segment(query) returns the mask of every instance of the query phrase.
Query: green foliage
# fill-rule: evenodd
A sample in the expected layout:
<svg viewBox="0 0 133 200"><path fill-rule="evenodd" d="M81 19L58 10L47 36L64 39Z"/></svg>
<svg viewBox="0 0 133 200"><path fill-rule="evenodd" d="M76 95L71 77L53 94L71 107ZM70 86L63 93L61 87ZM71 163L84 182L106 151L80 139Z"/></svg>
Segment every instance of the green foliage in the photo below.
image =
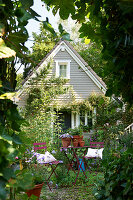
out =
<svg viewBox="0 0 133 200"><path fill-rule="evenodd" d="M48 6L53 5L54 5L53 12L53 14L56 14L59 8L59 13L62 19L66 19L68 18L70 13L73 14L75 10L75 8L72 0L69 1L69 2L66 0L62 1L64 2L59 1L51 2L53 1L46 0L45 2Z"/></svg>
<svg viewBox="0 0 133 200"><path fill-rule="evenodd" d="M22 88L22 84L23 76L22 74L17 74L16 80L17 82L16 86L16 90L18 90Z"/></svg>
<svg viewBox="0 0 133 200"><path fill-rule="evenodd" d="M14 65L16 61L14 57L15 55L20 58L24 57L23 52L27 52L27 48L24 45L28 38L28 33L25 27L27 24L29 19L37 17L37 14L29 7L33 5L33 1L31 0L27 2L23 0L18 1L8 0L6 1L2 0L0 3L0 34L1 38L0 43L0 74L0 147L1 145L0 153L1 157L0 162L0 199L5 200L7 197L7 184L11 178L16 179L15 175L11 168L12 163L14 162L15 158L18 154L21 154L20 149L22 142L20 138L21 131L20 126L24 121L17 111L17 106L11 101L13 94L11 97L11 92L14 92L16 85L16 74ZM22 184L20 189L24 188L24 184ZM9 197L12 199L12 196Z"/></svg>
<svg viewBox="0 0 133 200"><path fill-rule="evenodd" d="M102 57L102 45L99 44L94 42L90 42L87 46L84 42L86 41L84 40L82 41L78 41L80 42L76 43L75 48L84 60L87 62L88 66L90 66L102 80L106 83L107 79L106 81L107 78L104 73L104 67L106 62Z"/></svg>
<svg viewBox="0 0 133 200"><path fill-rule="evenodd" d="M70 40L70 34L67 33L63 28L61 24L59 24L58 30L59 28L59 33L55 33L55 32L50 23L49 25L48 18L47 20L41 23L40 24L40 33L38 34L33 32L33 38L34 42L32 48L32 52L29 52L28 54L28 58L34 62L29 63L29 60L26 60L28 61L24 63L25 66L23 76L24 74L24 78L26 78L29 72L38 65L53 48L60 39L61 38L65 39L66 40Z"/></svg>
<svg viewBox="0 0 133 200"><path fill-rule="evenodd" d="M27 169L30 174L31 174L32 178L32 182L31 186L33 187L33 185L40 184L44 182L45 182L45 180L47 176L48 172L47 171L48 168L44 165L45 166L37 164L31 162L30 164L29 162Z"/></svg>
<svg viewBox="0 0 133 200"><path fill-rule="evenodd" d="M122 102L117 99L111 99L102 95L100 95L92 94L89 98L90 105L91 103L96 109L96 119L94 127L95 130L93 135L91 139L98 141L102 141L109 144L112 142L113 139L114 143L116 139L125 132L124 129L125 128L131 123L132 123L133 118L132 115L132 106L130 109L127 104L127 107L126 105L124 111L121 104L121 103Z"/></svg>
<svg viewBox="0 0 133 200"><path fill-rule="evenodd" d="M26 89L26 91L29 95L26 108L24 112L24 116L25 116L30 125L26 127L22 127L22 131L26 131L28 140L23 138L22 140L24 141L25 145L31 145L32 147L33 142L37 141L43 142L45 141L47 145L48 149L52 149L59 147L58 135L61 133L62 129L60 125L61 123L58 118L58 113L56 113L52 107L53 104L54 106L54 99L58 96L56 95L67 93L65 92L69 89L63 86L67 81L66 79L56 78L55 77L47 78L48 73L51 68L51 67L50 63L47 67L46 65L43 70L38 74L30 81L28 89Z"/></svg>
<svg viewBox="0 0 133 200"><path fill-rule="evenodd" d="M29 95L29 97L27 100L26 112L29 113L32 109L32 113L35 113L39 111L40 110L41 112L45 110L47 110L51 107L50 103L55 99L57 95L66 93L66 90L67 92L69 88L62 87L64 86L64 85L67 81L66 79L58 78L57 78L54 76L47 78L47 76L49 72L51 69L51 65L49 64L48 66L44 66L44 70L43 68L38 75L36 72L36 77L32 79L29 83L29 88L26 89L26 91ZM37 85L40 84L40 86Z"/></svg>
<svg viewBox="0 0 133 200"><path fill-rule="evenodd" d="M91 127L90 127L86 125L83 125L81 126L84 132L89 132Z"/></svg>
<svg viewBox="0 0 133 200"><path fill-rule="evenodd" d="M56 1L45 1L48 5L53 7L53 13L57 13L58 9L61 18L64 19L68 18L69 14L71 14L72 18L76 20L82 24L82 25L79 31L81 32L81 37L91 39L91 41L95 41L97 43L101 43L103 47L102 53L103 57L106 61L106 65L104 65L104 74L107 78L107 82L108 90L106 94L110 96L114 94L118 96L122 95L123 99L131 104L133 103L133 91L131 86L132 84L132 76L133 72L132 65L133 65L131 57L132 57L133 49L132 40L133 42L132 31L133 24L131 22L133 10L133 2L129 0L125 1L118 1L114 0L108 1L102 0L86 1L78 0L70 1L64 8L63 6L66 2L65 0L62 5L59 0ZM67 12L65 11L67 7Z"/></svg>
<svg viewBox="0 0 133 200"><path fill-rule="evenodd" d="M20 125L22 124L23 120L18 113L18 112L16 109L16 105L13 104L12 101L8 100L4 99L6 100L1 100L0 109L1 114L0 121L0 134L1 132L0 141L0 147L1 145L0 153L1 157L0 164L0 171L1 175L0 179L1 185L0 197L1 199L5 199L6 193L5 186L9 179L13 177L14 179L14 174L10 169L10 165L13 161L14 163L15 156L19 155L18 154L19 148L22 143L19 136L20 130Z"/></svg>
<svg viewBox="0 0 133 200"><path fill-rule="evenodd" d="M66 132L73 136L76 135L82 135L83 134L83 130L81 126L77 127L76 127L72 129L72 128L67 129Z"/></svg>
<svg viewBox="0 0 133 200"><path fill-rule="evenodd" d="M117 120L121 119L122 111L121 107L121 103L117 102L117 100L106 97L103 95L92 94L89 98L89 100L92 105L92 106L96 107L96 122L97 120L96 126L99 127L97 126L101 127L105 125L104 124L108 123L112 125L115 125Z"/></svg>
<svg viewBox="0 0 133 200"><path fill-rule="evenodd" d="M132 199L133 195L132 189L132 185L133 173L132 175L133 160L132 162L133 152L131 148L115 156L114 154L110 154L110 152L108 152L107 156L104 160L103 165L105 169L105 172L104 181L102 181L97 184L97 188L94 192L96 199L112 199L110 200L118 199L122 200L127 199Z"/></svg>
<svg viewBox="0 0 133 200"><path fill-rule="evenodd" d="M123 147L124 148L133 148L133 132L127 133L126 132L124 133L118 137L119 145Z"/></svg>

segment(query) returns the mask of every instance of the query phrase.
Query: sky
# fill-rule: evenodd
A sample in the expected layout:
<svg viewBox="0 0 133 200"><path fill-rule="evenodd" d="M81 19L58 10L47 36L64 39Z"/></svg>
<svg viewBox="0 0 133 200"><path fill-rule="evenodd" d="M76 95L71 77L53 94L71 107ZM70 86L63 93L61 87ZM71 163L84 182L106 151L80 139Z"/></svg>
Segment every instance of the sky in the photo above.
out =
<svg viewBox="0 0 133 200"><path fill-rule="evenodd" d="M45 21L47 16L49 20L49 23L53 26L56 31L58 30L58 27L57 22L59 18L59 17L58 13L56 16L53 15L51 10L49 11L48 12L43 2L40 1L42 0L34 0L34 5L32 7L33 10L37 12L41 17L39 17L37 18L41 21ZM27 25L26 28L29 34L29 38L27 42L25 43L26 47L30 49L31 48L33 44L33 40L32 33L33 32L39 33L40 32L39 29L40 26L38 21L31 19ZM23 73L23 66L16 72L19 73ZM19 66L15 67L18 68L19 68Z"/></svg>
<svg viewBox="0 0 133 200"><path fill-rule="evenodd" d="M48 12L43 2L40 1L42 0L34 0L34 5L32 7L33 10L37 12L37 14L41 15L39 16L42 16L37 18L41 21L45 21L47 16L49 20L49 24L50 22L56 31L58 28L57 21L59 17L58 13L56 16L53 15L51 10L49 11ZM31 47L33 43L32 32L40 33L39 32L39 22L35 20L31 19L26 27L28 31L29 35L29 40L26 44L26 45L29 49Z"/></svg>

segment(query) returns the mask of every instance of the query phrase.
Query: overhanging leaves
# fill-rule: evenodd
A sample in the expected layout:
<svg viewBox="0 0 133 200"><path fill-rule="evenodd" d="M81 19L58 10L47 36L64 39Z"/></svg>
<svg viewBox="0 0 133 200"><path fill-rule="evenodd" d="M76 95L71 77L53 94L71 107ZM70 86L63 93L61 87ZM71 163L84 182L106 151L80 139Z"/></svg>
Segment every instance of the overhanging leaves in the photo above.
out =
<svg viewBox="0 0 133 200"><path fill-rule="evenodd" d="M13 138L13 142L20 145L21 143L22 145L22 142L19 136L15 134L14 134L12 138Z"/></svg>
<svg viewBox="0 0 133 200"><path fill-rule="evenodd" d="M0 59L4 58L8 58L14 56L15 58L16 52L15 51L6 46L4 41L1 37L0 40Z"/></svg>
<svg viewBox="0 0 133 200"><path fill-rule="evenodd" d="M56 36L56 34L51 24L47 21L43 21L43 25L44 29L48 30L49 31L55 36Z"/></svg>
<svg viewBox="0 0 133 200"><path fill-rule="evenodd" d="M30 8L33 4L33 0L20 0L22 4L25 9Z"/></svg>

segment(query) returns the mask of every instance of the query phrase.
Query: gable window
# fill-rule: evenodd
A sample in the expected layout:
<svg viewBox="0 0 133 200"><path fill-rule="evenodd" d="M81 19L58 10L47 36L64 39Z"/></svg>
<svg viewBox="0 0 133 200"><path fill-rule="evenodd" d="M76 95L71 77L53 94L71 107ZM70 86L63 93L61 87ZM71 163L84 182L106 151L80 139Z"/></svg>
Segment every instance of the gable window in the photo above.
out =
<svg viewBox="0 0 133 200"><path fill-rule="evenodd" d="M60 65L59 66L59 76L62 77L67 78L67 65L65 63L64 65L62 64Z"/></svg>
<svg viewBox="0 0 133 200"><path fill-rule="evenodd" d="M70 62L72 61L68 60L55 60L56 64L56 77L62 77L68 79L70 79Z"/></svg>

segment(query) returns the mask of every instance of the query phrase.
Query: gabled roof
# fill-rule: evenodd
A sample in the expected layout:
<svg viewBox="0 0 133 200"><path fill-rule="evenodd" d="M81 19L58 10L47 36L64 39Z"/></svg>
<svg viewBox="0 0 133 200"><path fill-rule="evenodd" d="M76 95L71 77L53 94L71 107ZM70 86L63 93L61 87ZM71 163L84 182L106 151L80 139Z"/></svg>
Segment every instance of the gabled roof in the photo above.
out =
<svg viewBox="0 0 133 200"><path fill-rule="evenodd" d="M28 79L34 75L34 71L37 71L41 66L44 62L49 62L47 61L51 59L49 58L53 58L58 52L62 47L63 46L64 46L66 50L74 59L80 66L88 75L101 90L105 93L106 91L106 85L102 80L92 69L78 53L68 41L64 40L61 39L54 47L34 69L24 80L22 83L24 85L28 80Z"/></svg>

